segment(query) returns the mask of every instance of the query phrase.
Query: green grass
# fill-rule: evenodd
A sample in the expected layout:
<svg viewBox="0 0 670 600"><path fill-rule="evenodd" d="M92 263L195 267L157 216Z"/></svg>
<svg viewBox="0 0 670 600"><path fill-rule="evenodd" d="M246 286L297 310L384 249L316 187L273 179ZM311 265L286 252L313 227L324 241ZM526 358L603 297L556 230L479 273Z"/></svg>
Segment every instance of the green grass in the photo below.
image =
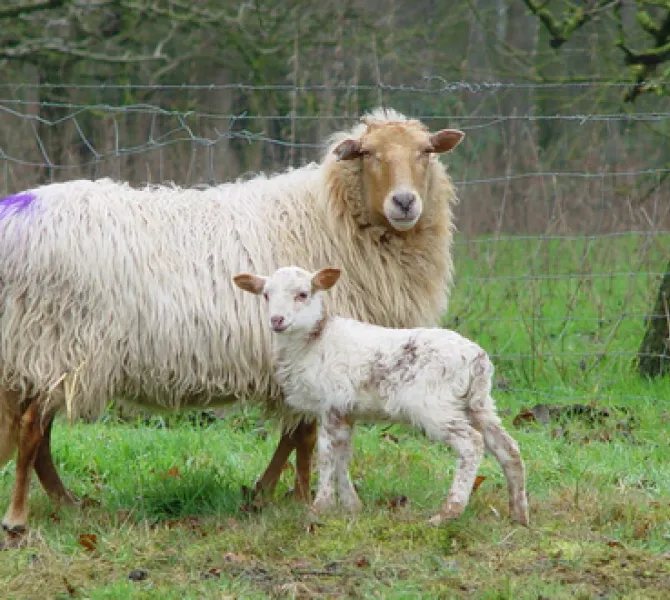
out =
<svg viewBox="0 0 670 600"><path fill-rule="evenodd" d="M198 427L183 419L121 425L112 420L92 425L57 423L53 446L63 476L77 494L93 499L85 509L55 509L36 485L31 496L31 530L19 548L0 552L0 595L4 598L330 598L353 597L408 598L665 598L670 587L670 381L642 381L634 370L634 357L645 326L643 316L654 302L657 280L647 273L663 271L668 256L658 239L631 236L591 240L506 240L457 246L459 276L446 320L497 355L497 401L506 427L521 445L528 472L532 525L527 529L509 523L504 479L496 462L486 456L479 473L485 477L462 519L435 530L425 523L442 502L454 470L454 453L404 426L364 425L357 427L353 474L366 508L356 519L337 513L313 521L287 497L293 472L285 472L274 502L260 514L242 511L241 486L250 485L266 464L276 444L278 434L251 409L239 409L208 427ZM514 426L514 416L537 403L594 405L611 408L611 416L600 420L576 416L542 424L524 421ZM636 275L595 278L518 279L522 276L617 272ZM13 478L11 464L0 471L0 496L6 504ZM145 569L146 580L129 581L130 571Z"/></svg>

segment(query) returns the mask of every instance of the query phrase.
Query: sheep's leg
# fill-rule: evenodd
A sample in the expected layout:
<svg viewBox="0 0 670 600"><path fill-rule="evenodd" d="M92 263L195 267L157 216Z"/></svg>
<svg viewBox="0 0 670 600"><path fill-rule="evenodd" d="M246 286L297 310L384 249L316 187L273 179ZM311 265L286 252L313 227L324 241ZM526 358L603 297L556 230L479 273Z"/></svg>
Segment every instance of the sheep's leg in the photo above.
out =
<svg viewBox="0 0 670 600"><path fill-rule="evenodd" d="M338 454L341 450L341 445L338 441L343 427L341 418L338 412L332 410L322 416L318 434L318 488L312 508L312 512L319 513L332 507L335 503L335 479L339 458Z"/></svg>
<svg viewBox="0 0 670 600"><path fill-rule="evenodd" d="M294 430L283 432L281 438L268 466L255 485L254 494L256 500L260 500L262 496L271 496L277 485L283 470L293 450L297 449L297 464L294 497L298 500L309 504L311 497L310 489L311 469L311 458L316 441L316 423L308 423L302 420Z"/></svg>
<svg viewBox="0 0 670 600"><path fill-rule="evenodd" d="M4 465L14 456L18 443L20 427L20 421L21 407L18 393L0 388L0 466Z"/></svg>
<svg viewBox="0 0 670 600"><path fill-rule="evenodd" d="M257 481L254 488L254 496L256 500L260 500L262 496L270 496L273 494L281 475L290 455L295 448L295 442L290 433L283 432L278 445L267 468Z"/></svg>
<svg viewBox="0 0 670 600"><path fill-rule="evenodd" d="M454 449L458 456L458 461L451 488L441 510L428 521L433 525L438 525L444 521L460 517L468 503L469 498L484 451L484 446L482 435L465 422L450 422L441 432L441 438Z"/></svg>
<svg viewBox="0 0 670 600"><path fill-rule="evenodd" d="M50 415L43 432L42 439L38 448L34 466L37 475L44 489L54 503L59 504L72 505L78 503L77 499L63 483L54 464L51 452L51 433L54 417Z"/></svg>
<svg viewBox="0 0 670 600"><path fill-rule="evenodd" d="M353 453L352 447L353 421L346 416L341 419L336 442L339 446L336 449L336 475L338 486L338 493L340 501L346 509L352 512L357 512L361 509L363 505L359 497L351 480L349 467Z"/></svg>
<svg viewBox="0 0 670 600"><path fill-rule="evenodd" d="M517 443L503 428L497 415L487 411L479 411L473 414L473 421L483 436L485 446L496 458L502 466L507 483L509 498L510 515L513 520L525 526L529 525L529 517L526 487L525 467Z"/></svg>
<svg viewBox="0 0 670 600"><path fill-rule="evenodd" d="M296 470L294 490L294 496L297 501L306 504L310 504L311 500L311 468L313 452L317 442L317 423L301 421L294 433L294 437L296 445Z"/></svg>
<svg viewBox="0 0 670 600"><path fill-rule="evenodd" d="M33 400L21 417L19 434L18 451L16 462L16 474L14 488L10 506L2 522L3 528L11 532L22 532L26 528L28 516L28 500L31 472L34 465L42 438L38 400Z"/></svg>

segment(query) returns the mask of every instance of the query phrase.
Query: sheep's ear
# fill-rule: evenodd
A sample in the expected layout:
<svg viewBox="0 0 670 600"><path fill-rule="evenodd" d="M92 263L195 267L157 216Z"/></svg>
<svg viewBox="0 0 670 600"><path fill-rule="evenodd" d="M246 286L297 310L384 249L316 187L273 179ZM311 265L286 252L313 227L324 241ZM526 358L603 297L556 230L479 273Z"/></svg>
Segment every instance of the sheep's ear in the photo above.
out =
<svg viewBox="0 0 670 600"><path fill-rule="evenodd" d="M266 278L261 276L243 273L233 276L233 282L240 288L245 291L258 295L262 293L266 282Z"/></svg>
<svg viewBox="0 0 670 600"><path fill-rule="evenodd" d="M430 140L430 147L429 152L438 153L448 152L454 149L462 140L465 135L463 131L451 129L444 129L431 135Z"/></svg>
<svg viewBox="0 0 670 600"><path fill-rule="evenodd" d="M325 291L330 289L338 280L341 273L340 269L334 268L324 268L315 273L312 278L312 289L315 291Z"/></svg>
<svg viewBox="0 0 670 600"><path fill-rule="evenodd" d="M333 151L336 156L338 161L343 160L352 160L361 157L363 154L360 140L349 139L340 143Z"/></svg>

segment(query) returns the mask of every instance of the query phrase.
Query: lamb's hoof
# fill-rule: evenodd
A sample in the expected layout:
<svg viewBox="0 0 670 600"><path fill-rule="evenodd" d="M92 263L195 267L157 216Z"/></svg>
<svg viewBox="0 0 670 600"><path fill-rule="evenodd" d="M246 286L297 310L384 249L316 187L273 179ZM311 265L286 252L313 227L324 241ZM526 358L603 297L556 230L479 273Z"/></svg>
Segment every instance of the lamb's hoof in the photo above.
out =
<svg viewBox="0 0 670 600"><path fill-rule="evenodd" d="M438 513L429 519L429 525L438 526L446 521L459 519L465 510L465 505L457 502L448 502Z"/></svg>
<svg viewBox="0 0 670 600"><path fill-rule="evenodd" d="M528 502L525 496L522 496L521 500L512 502L509 505L509 514L511 519L520 525L527 527L530 522L530 519L528 515Z"/></svg>
<svg viewBox="0 0 670 600"><path fill-rule="evenodd" d="M357 514L361 512L364 506L362 502L358 497L356 497L349 499L341 499L341 502L346 511L353 514Z"/></svg>
<svg viewBox="0 0 670 600"><path fill-rule="evenodd" d="M520 525L527 527L529 526L529 516L527 507L524 507L520 509L511 508L510 515L512 520Z"/></svg>
<svg viewBox="0 0 670 600"><path fill-rule="evenodd" d="M332 509L335 504L334 499L330 498L324 498L315 500L310 507L310 513L317 515L322 514Z"/></svg>

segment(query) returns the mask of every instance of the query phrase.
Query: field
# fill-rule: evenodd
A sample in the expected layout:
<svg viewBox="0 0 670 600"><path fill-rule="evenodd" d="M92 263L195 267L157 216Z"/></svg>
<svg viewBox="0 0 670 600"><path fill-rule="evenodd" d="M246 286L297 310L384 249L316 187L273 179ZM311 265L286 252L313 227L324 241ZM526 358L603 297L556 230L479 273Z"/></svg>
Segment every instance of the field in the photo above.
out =
<svg viewBox="0 0 670 600"><path fill-rule="evenodd" d="M425 523L445 495L454 467L453 453L403 426L361 425L356 432L353 472L366 508L356 519L338 513L312 520L286 497L293 476L289 467L274 502L260 513L245 510L241 489L262 471L276 444L277 432L251 408L233 410L223 418L200 424L186 418L151 419L122 424L112 415L93 425L57 423L53 448L66 482L84 499L85 508L55 510L36 485L31 496L31 530L15 548L0 552L0 586L3 598L320 598L369 597L392 598L665 598L670 585L670 384L667 380L645 381L635 371L635 355L669 255L668 236L647 234L583 238L459 238L456 253L457 281L445 323L476 339L494 355L497 367L495 395L507 429L520 443L528 472L532 525L527 529L509 523L502 471L486 456L469 509L461 519L436 530ZM0 495L7 503L13 476L11 464L0 471Z"/></svg>

